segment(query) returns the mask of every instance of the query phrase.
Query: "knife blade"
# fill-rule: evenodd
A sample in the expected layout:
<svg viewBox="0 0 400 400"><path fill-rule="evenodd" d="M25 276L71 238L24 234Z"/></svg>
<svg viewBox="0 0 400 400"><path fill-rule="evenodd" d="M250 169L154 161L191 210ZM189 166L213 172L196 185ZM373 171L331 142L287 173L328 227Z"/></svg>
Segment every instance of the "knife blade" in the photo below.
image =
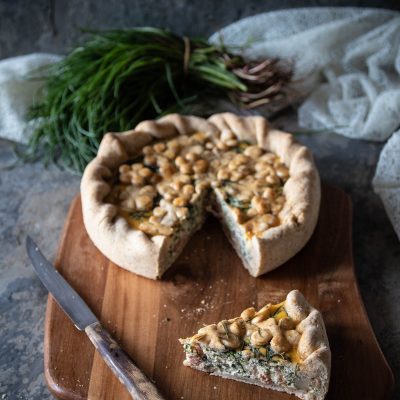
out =
<svg viewBox="0 0 400 400"><path fill-rule="evenodd" d="M85 332L111 370L128 390L132 398L142 400L164 400L164 398L155 386L140 370L123 350L119 346L108 332L100 323L94 314L79 295L45 257L30 236L27 236L26 243L26 247L29 258L38 276L44 285L52 295L55 300L71 320L74 324L76 328Z"/></svg>
<svg viewBox="0 0 400 400"><path fill-rule="evenodd" d="M53 296L59 305L79 330L83 330L88 326L98 321L96 317L90 309L78 294L66 281L59 273L50 262L46 259L32 239L28 235L26 242L26 244L28 255L37 274L44 285Z"/></svg>

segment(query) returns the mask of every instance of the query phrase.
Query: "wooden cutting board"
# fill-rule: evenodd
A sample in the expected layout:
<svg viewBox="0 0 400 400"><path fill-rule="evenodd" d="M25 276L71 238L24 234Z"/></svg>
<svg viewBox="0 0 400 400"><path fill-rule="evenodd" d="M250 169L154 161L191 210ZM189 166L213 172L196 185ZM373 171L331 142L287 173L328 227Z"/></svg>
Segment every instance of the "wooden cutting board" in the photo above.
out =
<svg viewBox="0 0 400 400"><path fill-rule="evenodd" d="M281 302L290 290L298 288L313 305L323 313L333 355L331 383L327 399L353 400L383 399L389 397L393 386L393 375L379 347L369 322L358 290L353 265L351 236L352 212L349 197L337 188L324 186L319 221L315 233L304 249L282 267L260 278L250 277L226 239L217 221L210 217L203 228L191 240L178 260L161 281L154 281L140 277L119 268L108 260L94 247L85 230L82 219L80 197L76 198L72 204L65 225L56 263L57 268L89 305L107 329L113 333L122 346L145 373L154 380L167 399L203 400L218 399L260 399L289 400L295 397L253 386L210 376L183 366L184 353L177 338L191 336L203 325L239 315L241 310L250 306L260 307L269 302ZM102 361L83 332L78 332L49 295L45 331L45 375L52 394L63 399L129 399L127 392Z"/></svg>

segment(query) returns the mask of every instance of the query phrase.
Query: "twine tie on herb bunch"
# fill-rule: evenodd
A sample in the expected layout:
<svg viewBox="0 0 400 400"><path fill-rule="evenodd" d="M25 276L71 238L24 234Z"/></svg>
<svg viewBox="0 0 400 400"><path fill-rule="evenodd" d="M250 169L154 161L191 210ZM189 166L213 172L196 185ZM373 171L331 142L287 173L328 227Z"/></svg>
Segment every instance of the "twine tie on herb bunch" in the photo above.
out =
<svg viewBox="0 0 400 400"><path fill-rule="evenodd" d="M205 99L227 98L242 107L251 108L274 101L278 102L287 97L288 87L292 75L290 68L285 68L276 60L245 61L240 55L232 54L222 47L215 46L202 39L181 37L160 29L145 27L133 29L93 32L86 42L69 53L64 59L47 70L44 100L32 108L29 116L36 124L36 129L30 141L25 158L32 160L43 154L45 161L54 161L80 172L95 155L102 137L107 132L125 131L132 128L144 119L154 119L171 112L188 113L190 105Z"/></svg>

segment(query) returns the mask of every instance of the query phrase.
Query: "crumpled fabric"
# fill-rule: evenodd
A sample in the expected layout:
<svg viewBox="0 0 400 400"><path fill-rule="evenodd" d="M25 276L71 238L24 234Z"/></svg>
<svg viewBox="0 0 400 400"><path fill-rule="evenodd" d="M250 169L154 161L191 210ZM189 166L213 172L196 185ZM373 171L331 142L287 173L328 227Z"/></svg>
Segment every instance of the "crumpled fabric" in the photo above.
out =
<svg viewBox="0 0 400 400"><path fill-rule="evenodd" d="M400 238L400 156L400 130L397 130L391 137L385 145L381 152L373 182L374 191L379 194L384 204L385 209L394 227L399 238Z"/></svg>
<svg viewBox="0 0 400 400"><path fill-rule="evenodd" d="M39 89L43 86L43 80L37 78L40 69L60 60L60 56L42 53L37 53L28 55L9 58L0 61L0 137L18 142L26 143L32 132L32 122L27 122L26 116L29 109L35 102L40 100L41 92ZM37 75L34 79L33 75Z"/></svg>
<svg viewBox="0 0 400 400"><path fill-rule="evenodd" d="M298 113L300 126L313 129L330 128L342 135L352 138L385 141L400 125L400 14L393 11L353 8L304 8L272 12L245 18L226 27L211 36L210 41L216 43L222 41L226 46L238 49L246 47L244 54L250 57L276 57L293 60L295 68L294 80L298 82L296 86L300 91L312 93L300 107Z"/></svg>
<svg viewBox="0 0 400 400"><path fill-rule="evenodd" d="M400 14L394 11L359 8L305 8L278 11L261 14L246 18L232 24L213 34L209 40L213 43L221 43L233 49L243 49L245 55L251 58L276 57L293 61L295 88L306 96L298 111L299 126L309 129L327 129L350 138L377 141L384 141L390 138L381 153L373 183L374 190L381 198L397 234L400 239L400 144L399 133L393 134L400 126Z"/></svg>

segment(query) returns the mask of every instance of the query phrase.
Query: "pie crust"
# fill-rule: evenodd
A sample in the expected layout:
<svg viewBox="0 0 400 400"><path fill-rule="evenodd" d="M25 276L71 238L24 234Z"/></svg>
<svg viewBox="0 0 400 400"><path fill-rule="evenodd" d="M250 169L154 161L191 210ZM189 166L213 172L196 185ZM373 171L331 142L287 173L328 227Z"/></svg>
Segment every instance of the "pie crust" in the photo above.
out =
<svg viewBox="0 0 400 400"><path fill-rule="evenodd" d="M243 311L240 317L205 326L194 336L180 340L184 347L186 355L184 365L215 375L293 394L304 400L323 400L328 390L331 364L331 354L324 324L321 313L312 307L297 289L289 292L285 301L276 305L268 304L257 312L253 307Z"/></svg>
<svg viewBox="0 0 400 400"><path fill-rule="evenodd" d="M96 247L114 263L132 272L153 279L160 278L177 257L194 231L200 228L206 216L205 210L188 236L176 243L171 256L172 236L158 235L151 236L129 225L125 219L119 215L116 206L106 200L112 189L112 180L121 165L137 157L145 146L161 140L168 140L176 136L204 132L212 136L220 136L228 131L239 140L251 143L276 154L289 169L290 175L282 188L286 200L282 209L279 213L281 224L268 229L261 235L254 235L245 239L246 252L242 250L243 244L237 240L246 236L242 225L233 223L228 224L226 212L215 204L210 211L219 217L229 239L252 276L258 276L276 268L296 254L308 241L315 227L318 218L320 198L320 186L319 177L310 151L295 140L291 134L272 129L264 118L258 116L242 117L230 113L214 114L207 120L194 116L168 115L158 120L141 122L134 130L121 133L107 133L102 140L97 155L88 165L84 172L81 184L81 192L84 223L88 233Z"/></svg>

